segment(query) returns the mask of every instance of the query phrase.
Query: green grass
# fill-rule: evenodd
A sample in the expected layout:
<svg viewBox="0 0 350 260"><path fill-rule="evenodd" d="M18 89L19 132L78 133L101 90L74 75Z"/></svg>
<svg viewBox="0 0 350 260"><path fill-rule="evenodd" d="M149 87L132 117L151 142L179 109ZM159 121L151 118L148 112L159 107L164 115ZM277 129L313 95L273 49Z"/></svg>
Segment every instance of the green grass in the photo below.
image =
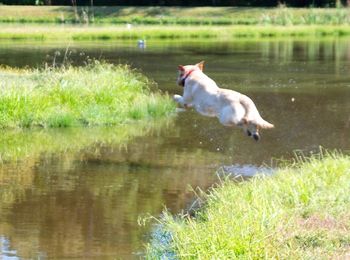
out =
<svg viewBox="0 0 350 260"><path fill-rule="evenodd" d="M115 6L103 7L78 7L76 13L74 8L69 6L0 6L0 22L7 23L80 23L123 24L127 23L151 25L168 25L172 24L185 25L256 25L260 24L285 25L308 25L313 24L326 25L333 25L350 24L350 9L344 8L287 8L283 7L273 8L253 8L231 7L119 7Z"/></svg>
<svg viewBox="0 0 350 260"><path fill-rule="evenodd" d="M201 40L208 39L223 40L239 38L298 37L334 37L350 35L350 8L288 8L284 7L272 8L207 7L196 7L192 8L178 7L107 7L79 7L76 13L72 7L52 6L0 6L0 39L23 40L27 39L42 40L72 40L76 41L97 40L133 40L137 39L158 40ZM71 25L74 23L84 24L84 26ZM64 26L54 26L61 23L67 24ZM132 24L127 28L126 24Z"/></svg>
<svg viewBox="0 0 350 260"><path fill-rule="evenodd" d="M323 38L327 37L332 38L346 36L350 36L350 27L345 25L339 26L333 26L331 25L325 26L318 25L306 26L246 26L242 25L238 26L185 26L141 26L135 27L130 30L123 26L109 27L81 27L67 26L63 27L55 26L26 26L26 27L15 25L17 26L0 26L0 40L30 40L47 41L58 40L62 41L67 40L77 41L106 40L133 40L141 39L161 41L168 40L224 40L247 39L255 39L284 38L288 37L299 38Z"/></svg>
<svg viewBox="0 0 350 260"><path fill-rule="evenodd" d="M156 92L151 92L150 87L152 83L147 78L125 66L117 66L105 63L100 63L96 61L84 67L74 67L70 66L58 68L34 69L18 69L4 68L0 69L0 128L25 128L38 126L43 127L64 127L86 125L115 125L138 120L163 117L174 111L175 106L169 97Z"/></svg>
<svg viewBox="0 0 350 260"><path fill-rule="evenodd" d="M206 204L193 218L186 216L174 218L167 213L161 222L163 226L163 233L157 236L148 248L148 259L160 259L164 256L182 259L332 259L337 258L342 259L349 254L350 238L350 199L348 194L350 187L350 157L334 153L327 153L322 155L301 160L290 166L281 167L272 177L265 177L259 176L244 182L225 181L206 195Z"/></svg>
<svg viewBox="0 0 350 260"><path fill-rule="evenodd" d="M92 9L88 7L79 7L76 15L72 7L50 6L0 6L0 39L23 40L29 39L40 40L72 40L76 41L99 40L133 40L137 39L158 40L205 40L209 39L222 40L241 38L302 37L337 37L350 35L350 8L287 8L283 7L275 8L248 8L226 7L198 7L192 8L174 7L96 7ZM72 23L89 24L95 25L76 26ZM54 26L59 23L65 23L65 26ZM22 23L28 23L24 28ZM128 22L132 27L127 27Z"/></svg>

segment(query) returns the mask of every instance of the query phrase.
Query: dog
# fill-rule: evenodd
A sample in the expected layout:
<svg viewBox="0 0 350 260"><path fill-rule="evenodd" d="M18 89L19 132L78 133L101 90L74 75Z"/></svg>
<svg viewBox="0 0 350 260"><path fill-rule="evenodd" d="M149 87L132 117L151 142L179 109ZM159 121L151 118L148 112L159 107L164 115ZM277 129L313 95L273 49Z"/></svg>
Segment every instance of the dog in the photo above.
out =
<svg viewBox="0 0 350 260"><path fill-rule="evenodd" d="M259 129L269 129L274 127L274 125L264 120L260 115L253 101L247 96L235 91L227 89L219 88L213 80L203 73L204 61L203 61L194 65L178 65L178 71L177 84L183 87L183 96L177 95L173 96L173 100L185 108L195 107L193 108L202 115L212 117L217 117L222 125L231 127L236 126L243 128L243 131L257 141L260 139Z"/></svg>

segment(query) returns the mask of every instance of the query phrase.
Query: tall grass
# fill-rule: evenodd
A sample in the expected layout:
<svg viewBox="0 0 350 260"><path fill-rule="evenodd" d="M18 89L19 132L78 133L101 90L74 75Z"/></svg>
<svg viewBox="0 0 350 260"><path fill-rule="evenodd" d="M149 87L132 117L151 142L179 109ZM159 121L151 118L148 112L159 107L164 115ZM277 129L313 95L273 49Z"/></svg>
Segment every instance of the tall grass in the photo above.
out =
<svg viewBox="0 0 350 260"><path fill-rule="evenodd" d="M248 181L238 183L233 181L225 181L220 186L213 189L206 198L207 202L205 207L196 214L193 218L186 215L175 219L167 213L162 221L163 229L163 235L158 234L148 249L148 259L160 259L165 256L182 259L325 259L336 258L340 259L349 253L350 237L350 201L348 193L350 186L350 157L334 153L327 153L321 156L314 156L278 170L273 177L258 176Z"/></svg>
<svg viewBox="0 0 350 260"><path fill-rule="evenodd" d="M74 67L70 66L58 68L34 69L21 69L1 68L0 73L0 128L18 128L38 126L45 127L65 127L79 125L113 125L135 120L154 118L165 116L174 111L174 105L169 97L149 91L151 83L147 78L125 66L117 66L96 61L84 67Z"/></svg>

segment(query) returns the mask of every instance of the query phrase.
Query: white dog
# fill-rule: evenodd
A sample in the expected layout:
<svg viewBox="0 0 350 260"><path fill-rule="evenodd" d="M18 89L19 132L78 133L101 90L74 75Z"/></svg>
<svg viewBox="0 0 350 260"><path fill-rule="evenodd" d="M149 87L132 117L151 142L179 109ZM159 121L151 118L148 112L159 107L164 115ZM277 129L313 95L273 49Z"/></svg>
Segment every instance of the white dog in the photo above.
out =
<svg viewBox="0 0 350 260"><path fill-rule="evenodd" d="M274 126L262 118L252 100L247 96L232 90L219 88L214 81L203 73L204 62L201 62L195 65L178 66L179 74L176 83L184 88L183 96L178 95L174 95L174 100L185 108L190 107L194 107L197 112L203 115L213 117L218 117L220 123L226 126L233 126L235 125L241 127L248 136L252 136L257 142L260 138L259 129L266 129L273 128Z"/></svg>

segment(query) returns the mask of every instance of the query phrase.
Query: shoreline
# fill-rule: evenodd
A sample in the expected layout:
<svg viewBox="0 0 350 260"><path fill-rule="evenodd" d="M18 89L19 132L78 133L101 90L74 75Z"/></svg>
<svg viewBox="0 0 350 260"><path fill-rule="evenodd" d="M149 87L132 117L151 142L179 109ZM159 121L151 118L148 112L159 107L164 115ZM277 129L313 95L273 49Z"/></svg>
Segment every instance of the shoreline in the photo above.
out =
<svg viewBox="0 0 350 260"><path fill-rule="evenodd" d="M47 26L38 26L28 25L23 28L23 25L9 26L0 25L0 40L8 40L21 41L25 40L48 41L102 41L129 41L142 39L146 40L169 41L188 41L199 40L203 41L214 40L227 41L239 39L282 39L286 38L293 39L299 39L344 38L350 36L350 26L341 25L331 26L314 25L310 26L196 26L136 26L129 29L125 26L65 26L57 26L53 25Z"/></svg>
<svg viewBox="0 0 350 260"><path fill-rule="evenodd" d="M56 24L124 24L128 23L136 25L138 24L149 25L224 25L308 25L318 24L321 25L342 25L350 25L350 8L343 7L331 8L292 8L283 6L277 7L234 7L230 6L222 7L175 7L153 6L146 7L118 6L79 6L75 8L71 6L22 6L0 5L0 23L34 23L43 24L47 23Z"/></svg>
<svg viewBox="0 0 350 260"><path fill-rule="evenodd" d="M346 194L349 186L350 156L321 150L320 154L309 157L297 155L295 161L282 164L281 168L272 176L257 175L247 181L239 182L227 179L222 181L201 198L205 200L205 206L198 209L193 216L188 214L174 216L165 211L158 224L150 242L147 246L147 259L161 259L166 256L171 256L171 259L185 259L202 258L206 259L257 258L288 258L299 259L307 256L313 259L318 257L331 258L346 256L350 237L348 233L350 226L348 215L349 201Z"/></svg>

